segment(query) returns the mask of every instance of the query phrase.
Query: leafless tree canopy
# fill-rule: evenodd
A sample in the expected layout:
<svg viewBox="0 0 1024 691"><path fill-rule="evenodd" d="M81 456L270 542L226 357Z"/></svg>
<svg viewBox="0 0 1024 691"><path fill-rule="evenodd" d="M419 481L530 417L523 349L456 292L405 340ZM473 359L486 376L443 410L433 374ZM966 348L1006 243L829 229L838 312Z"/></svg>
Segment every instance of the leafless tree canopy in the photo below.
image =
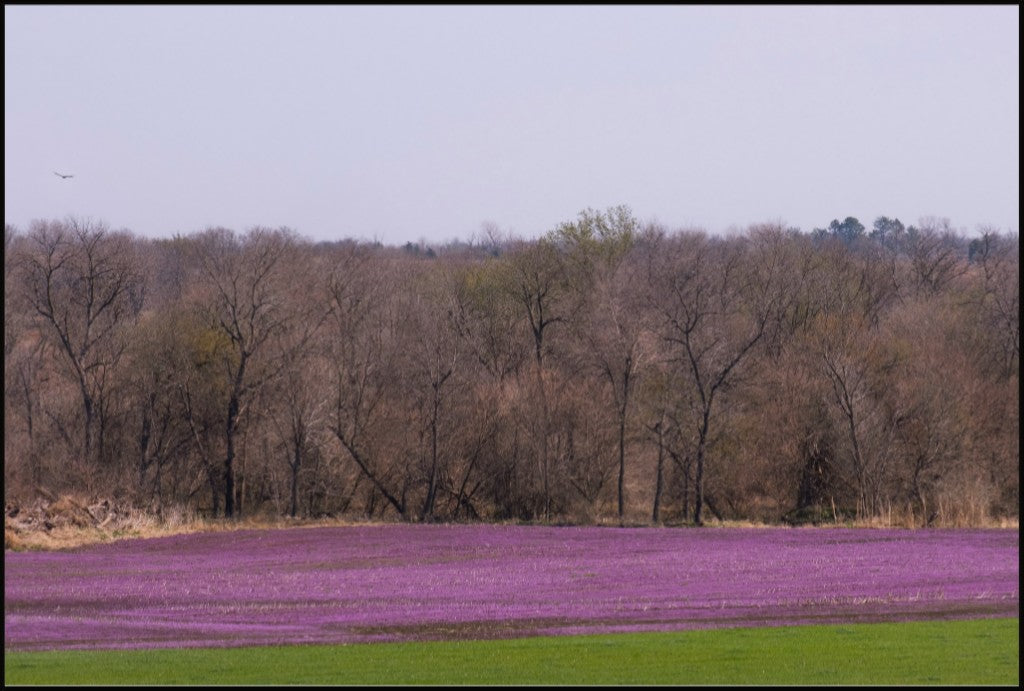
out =
<svg viewBox="0 0 1024 691"><path fill-rule="evenodd" d="M881 216L869 231L853 217L809 233L765 223L728 237L640 224L626 206L585 212L531 242L503 235L495 226L470 243L392 247L349 241L313 244L285 228L213 229L165 240L149 240L79 219L35 223L25 231L5 226L5 498L9 504L66 492L109 498L159 514L174 506L228 518L255 512L308 517L335 515L416 521L463 520L702 522L714 518L801 522L888 518L915 525L964 525L1017 516L1019 501L1019 246L1017 236L990 229L968 239L942 219L923 219L916 228Z"/></svg>

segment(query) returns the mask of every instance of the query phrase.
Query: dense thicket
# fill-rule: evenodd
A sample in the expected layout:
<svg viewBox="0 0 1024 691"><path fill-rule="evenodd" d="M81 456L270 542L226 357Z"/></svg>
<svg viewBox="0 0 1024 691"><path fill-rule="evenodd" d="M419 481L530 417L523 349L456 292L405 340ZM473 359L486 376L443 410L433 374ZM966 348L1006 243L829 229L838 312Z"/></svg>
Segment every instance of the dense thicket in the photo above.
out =
<svg viewBox="0 0 1024 691"><path fill-rule="evenodd" d="M24 232L5 227L5 499L69 492L111 498L160 513L180 506L222 517L269 511L296 516L341 515L404 520L703 521L708 517L779 521L892 518L918 525L965 524L1017 516L1019 500L1019 261L1017 236L989 230L970 240L937 219L910 226L880 217L869 232L854 217L808 233L766 224L726 237L640 225L625 206L602 212L588 210L534 242L499 236L436 247L310 242L285 229L256 228L242 234L221 228L155 241L76 219L35 223Z"/></svg>

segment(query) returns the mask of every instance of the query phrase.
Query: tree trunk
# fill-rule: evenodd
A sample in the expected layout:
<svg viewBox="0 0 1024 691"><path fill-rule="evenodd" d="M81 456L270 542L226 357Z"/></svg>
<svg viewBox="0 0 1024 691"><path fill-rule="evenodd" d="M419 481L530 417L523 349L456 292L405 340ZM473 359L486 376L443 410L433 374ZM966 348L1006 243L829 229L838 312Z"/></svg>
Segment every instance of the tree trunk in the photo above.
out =
<svg viewBox="0 0 1024 691"><path fill-rule="evenodd" d="M699 435L696 458L696 467L694 483L695 498L694 519L694 523L698 526L703 526L704 484L703 480L704 472L705 449L708 434L710 411L710 406L705 406L702 422Z"/></svg>
<svg viewBox="0 0 1024 691"><path fill-rule="evenodd" d="M620 524L624 521L624 486L625 464L625 410L620 412L619 429L619 462L618 485L618 513Z"/></svg>
<svg viewBox="0 0 1024 691"><path fill-rule="evenodd" d="M298 502L298 477L301 464L301 443L296 441L294 449L293 461L291 465L292 474L291 475L291 501L290 514L292 518L297 518Z"/></svg>
<svg viewBox="0 0 1024 691"><path fill-rule="evenodd" d="M431 465L428 483L428 489L420 519L422 521L432 518L436 494L437 482L438 451L437 448L437 422L439 403L435 399L431 422Z"/></svg>
<svg viewBox="0 0 1024 691"><path fill-rule="evenodd" d="M233 465L235 453L235 442L236 424L239 406L237 397L233 395L229 401L228 415L225 432L226 448L224 467L224 479L225 517L230 518L234 517L235 501L234 472Z"/></svg>
<svg viewBox="0 0 1024 691"><path fill-rule="evenodd" d="M393 506L403 520L407 519L406 488L402 487L401 498L395 497L377 476L370 467L367 460L363 458L352 441L348 439L340 429L335 427L332 431L361 471L371 482L376 490ZM368 509L368 515L372 515L373 504ZM370 499L375 501L375 497L371 492Z"/></svg>
<svg viewBox="0 0 1024 691"><path fill-rule="evenodd" d="M543 515L545 521L550 521L551 511L549 476L550 472L549 445L549 419L550 415L544 382L539 346L538 347L537 376L541 406L542 419L541 424L541 449L540 468L542 477L543 497Z"/></svg>
<svg viewBox="0 0 1024 691"><path fill-rule="evenodd" d="M94 412L93 413L94 405L92 398L87 392L84 383L82 384L83 406L84 417L83 440L82 461L88 464L91 462L93 422Z"/></svg>
<svg viewBox="0 0 1024 691"><path fill-rule="evenodd" d="M247 361L247 354L243 350L235 376L228 406L226 427L225 432L226 448L224 468L225 488L225 518L231 518L235 516L235 482L234 473L235 439L237 432L243 386Z"/></svg>
<svg viewBox="0 0 1024 691"><path fill-rule="evenodd" d="M704 500L703 485L704 452L703 445L699 445L697 452L697 458L694 488L695 495L694 518L695 525L699 526L703 526L702 513Z"/></svg>
<svg viewBox="0 0 1024 691"><path fill-rule="evenodd" d="M660 505L663 487L664 450L663 435L663 430L660 422L656 424L655 429L657 436L657 445L658 449L656 473L656 483L653 503L652 516L652 522L656 524L660 522Z"/></svg>

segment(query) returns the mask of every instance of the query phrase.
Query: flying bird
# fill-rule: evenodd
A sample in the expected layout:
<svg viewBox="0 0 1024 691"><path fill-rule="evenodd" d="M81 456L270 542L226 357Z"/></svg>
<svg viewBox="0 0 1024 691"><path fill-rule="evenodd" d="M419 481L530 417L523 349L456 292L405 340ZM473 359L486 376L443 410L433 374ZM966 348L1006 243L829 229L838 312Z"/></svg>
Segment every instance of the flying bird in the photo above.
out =
<svg viewBox="0 0 1024 691"><path fill-rule="evenodd" d="M73 178L74 176L70 174L67 175L54 171L54 174L62 178L63 179Z"/></svg>

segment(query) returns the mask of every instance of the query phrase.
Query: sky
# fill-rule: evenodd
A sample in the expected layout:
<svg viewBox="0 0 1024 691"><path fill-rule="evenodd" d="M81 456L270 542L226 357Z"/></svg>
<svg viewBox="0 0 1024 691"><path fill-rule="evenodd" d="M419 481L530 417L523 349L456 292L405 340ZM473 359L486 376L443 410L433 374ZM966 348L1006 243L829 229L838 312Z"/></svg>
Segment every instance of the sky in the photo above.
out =
<svg viewBox="0 0 1024 691"><path fill-rule="evenodd" d="M359 239L394 244L472 240L487 226L523 238L537 237L586 210L625 205L642 221L725 234L770 221L808 231L854 215L868 228L882 214L911 225L927 217L945 218L968 235L987 227L1019 231L1019 6L238 6L4 6L5 223L25 231L34 219L86 218L147 237L170 237L218 226L244 231L254 226L288 227L313 240Z"/></svg>

